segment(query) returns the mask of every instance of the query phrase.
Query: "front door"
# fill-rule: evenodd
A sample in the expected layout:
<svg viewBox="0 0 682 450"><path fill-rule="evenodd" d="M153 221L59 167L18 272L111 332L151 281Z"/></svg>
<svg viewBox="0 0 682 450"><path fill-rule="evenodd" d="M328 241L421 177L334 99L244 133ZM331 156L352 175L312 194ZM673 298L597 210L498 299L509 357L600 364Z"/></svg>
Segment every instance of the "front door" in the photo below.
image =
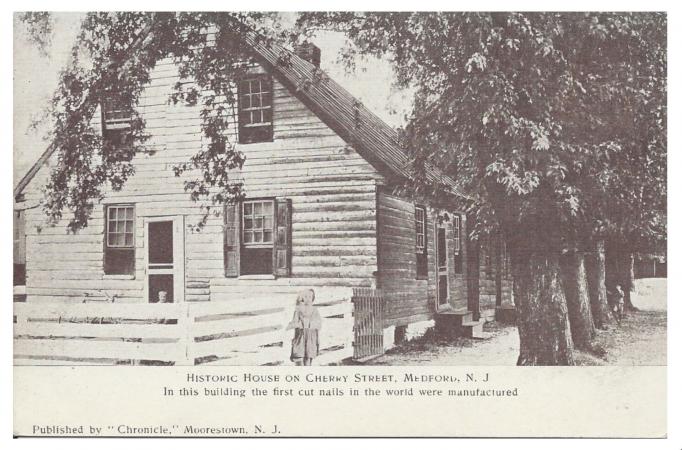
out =
<svg viewBox="0 0 682 450"><path fill-rule="evenodd" d="M146 247L146 271L147 277L145 289L147 298L149 303L165 302L170 303L184 301L184 222L182 216L174 216L172 217L161 217L147 218L145 224L145 234L147 238Z"/></svg>
<svg viewBox="0 0 682 450"><path fill-rule="evenodd" d="M438 308L448 304L448 296L449 292L448 283L448 260L447 256L446 221L437 224L436 229L436 244L437 280L437 285L438 291L437 296Z"/></svg>

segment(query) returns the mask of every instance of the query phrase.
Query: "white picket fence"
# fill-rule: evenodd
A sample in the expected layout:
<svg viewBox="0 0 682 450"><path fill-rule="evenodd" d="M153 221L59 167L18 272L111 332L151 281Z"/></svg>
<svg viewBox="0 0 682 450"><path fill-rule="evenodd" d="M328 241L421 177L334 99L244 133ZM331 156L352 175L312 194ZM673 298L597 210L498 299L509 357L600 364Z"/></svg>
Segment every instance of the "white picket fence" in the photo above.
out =
<svg viewBox="0 0 682 450"><path fill-rule="evenodd" d="M291 364L289 360L293 330L285 330L293 314L293 305L282 305L281 299L244 299L226 302L214 302L163 304L105 303L14 303L14 365L172 364L177 365L280 365ZM320 332L320 354L314 365L324 365L340 361L353 356L353 306L350 299L316 303L322 319L322 328Z"/></svg>

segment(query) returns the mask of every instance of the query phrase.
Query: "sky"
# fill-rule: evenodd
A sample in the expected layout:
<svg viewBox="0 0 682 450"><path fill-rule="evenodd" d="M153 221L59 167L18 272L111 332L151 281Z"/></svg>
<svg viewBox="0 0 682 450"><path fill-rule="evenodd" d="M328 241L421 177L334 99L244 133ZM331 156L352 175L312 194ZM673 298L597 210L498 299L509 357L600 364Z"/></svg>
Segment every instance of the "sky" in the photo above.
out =
<svg viewBox="0 0 682 450"><path fill-rule="evenodd" d="M54 32L52 44L47 56L42 55L33 44L29 42L23 24L14 18L14 64L13 68L14 120L14 184L16 184L49 144L44 138L49 134L49 127L45 124L35 129L30 126L43 112L57 86L60 71L68 61L69 51L75 40L83 13L54 13ZM347 73L342 65L337 61L339 53L346 40L341 33L322 32L311 39L321 50L321 68L391 126L397 127L403 124L411 104L409 92L393 88L394 74L388 61L372 58L358 61L356 69L352 74Z"/></svg>

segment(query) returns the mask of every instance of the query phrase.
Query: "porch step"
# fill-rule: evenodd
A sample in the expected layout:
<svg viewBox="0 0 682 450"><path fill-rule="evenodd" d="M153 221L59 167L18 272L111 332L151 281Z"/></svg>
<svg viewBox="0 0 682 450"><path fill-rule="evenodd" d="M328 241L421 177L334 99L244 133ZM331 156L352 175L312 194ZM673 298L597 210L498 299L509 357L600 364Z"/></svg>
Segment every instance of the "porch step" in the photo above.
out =
<svg viewBox="0 0 682 450"><path fill-rule="evenodd" d="M489 336L483 330L483 325L485 321L480 320L478 321L470 321L462 323L462 331L463 336L474 339L485 339Z"/></svg>
<svg viewBox="0 0 682 450"><path fill-rule="evenodd" d="M454 337L459 336L476 339L484 339L488 336L483 331L484 320L473 321L473 312L469 311L446 311L437 313L435 318L436 322L436 330L439 335Z"/></svg>
<svg viewBox="0 0 682 450"><path fill-rule="evenodd" d="M516 309L514 305L504 305L502 306L496 307L495 312L495 320L502 323L507 324L516 324Z"/></svg>
<svg viewBox="0 0 682 450"><path fill-rule="evenodd" d="M463 323L473 321L473 312L469 311L444 311L436 313L436 321L441 321L449 326L456 326L458 327L463 325Z"/></svg>

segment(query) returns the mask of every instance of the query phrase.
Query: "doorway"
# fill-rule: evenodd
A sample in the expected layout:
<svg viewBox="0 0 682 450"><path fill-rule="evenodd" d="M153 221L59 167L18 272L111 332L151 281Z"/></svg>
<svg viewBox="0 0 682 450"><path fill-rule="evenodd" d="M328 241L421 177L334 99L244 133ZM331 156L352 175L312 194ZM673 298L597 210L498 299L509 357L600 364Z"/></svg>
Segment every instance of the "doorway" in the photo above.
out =
<svg viewBox="0 0 682 450"><path fill-rule="evenodd" d="M146 297L149 303L163 302L167 303L180 302L184 300L184 222L181 216L174 217L163 217L147 218L145 223L146 247L146 269L147 279L145 285Z"/></svg>

